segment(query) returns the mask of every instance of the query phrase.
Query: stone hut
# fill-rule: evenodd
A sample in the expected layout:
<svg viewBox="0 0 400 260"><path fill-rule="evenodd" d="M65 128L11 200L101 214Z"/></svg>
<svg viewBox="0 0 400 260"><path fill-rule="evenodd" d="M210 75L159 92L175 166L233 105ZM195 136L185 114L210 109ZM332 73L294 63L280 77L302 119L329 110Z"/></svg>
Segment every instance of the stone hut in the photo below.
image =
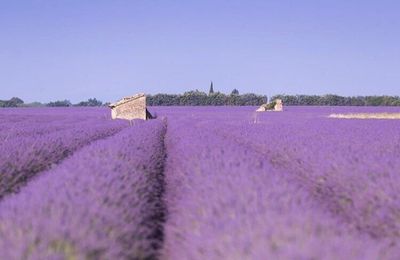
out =
<svg viewBox="0 0 400 260"><path fill-rule="evenodd" d="M273 111L279 111L277 112L283 111L283 103L281 99L277 99L273 101L273 102L261 105L256 111L258 112Z"/></svg>
<svg viewBox="0 0 400 260"><path fill-rule="evenodd" d="M281 99L276 99L275 102L274 111L283 111L283 103Z"/></svg>
<svg viewBox="0 0 400 260"><path fill-rule="evenodd" d="M125 97L121 100L115 103L110 104L112 119L127 119L125 120L141 119L145 120L153 118L149 111L147 110L146 103L146 96L143 92L132 96Z"/></svg>

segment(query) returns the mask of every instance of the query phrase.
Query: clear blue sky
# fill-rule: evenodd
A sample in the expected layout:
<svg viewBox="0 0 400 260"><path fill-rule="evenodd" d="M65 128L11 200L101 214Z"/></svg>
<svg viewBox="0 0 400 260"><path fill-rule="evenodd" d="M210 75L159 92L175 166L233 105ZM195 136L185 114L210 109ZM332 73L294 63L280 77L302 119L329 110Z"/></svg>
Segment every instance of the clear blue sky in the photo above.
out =
<svg viewBox="0 0 400 260"><path fill-rule="evenodd" d="M281 0L246 1L226 0L176 1L140 0L136 1L66 0L0 0L0 100L18 96L28 102L67 99L76 102L92 97L105 101L112 101L137 92L156 93L178 93L193 89L208 91L210 80L214 80L214 89L226 93L237 87L241 93L250 92L269 95L280 93L295 94L311 94L372 95L377 94L400 95L400 1L377 0L295 1Z"/></svg>

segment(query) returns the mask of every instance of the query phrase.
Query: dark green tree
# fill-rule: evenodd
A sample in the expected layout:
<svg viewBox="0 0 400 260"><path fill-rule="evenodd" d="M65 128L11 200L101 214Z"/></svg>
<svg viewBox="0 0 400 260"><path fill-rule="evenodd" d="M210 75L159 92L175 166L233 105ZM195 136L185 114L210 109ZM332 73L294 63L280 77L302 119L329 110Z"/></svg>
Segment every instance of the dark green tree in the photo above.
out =
<svg viewBox="0 0 400 260"><path fill-rule="evenodd" d="M189 91L180 96L180 105L193 106L207 105L207 94L203 92L196 90L194 91Z"/></svg>
<svg viewBox="0 0 400 260"><path fill-rule="evenodd" d="M239 92L236 88L232 90L231 95L239 95Z"/></svg>
<svg viewBox="0 0 400 260"><path fill-rule="evenodd" d="M68 100L64 100L62 101L57 101L51 102L47 104L46 105L46 106L51 107L68 107L72 106L71 102Z"/></svg>
<svg viewBox="0 0 400 260"><path fill-rule="evenodd" d="M3 101L3 105L1 106L6 107L18 107L23 105L24 103L25 102L21 99L17 97L14 97L9 100Z"/></svg>
<svg viewBox="0 0 400 260"><path fill-rule="evenodd" d="M103 103L95 98L91 98L86 101L83 101L75 105L76 106L95 107L102 106L103 104Z"/></svg>

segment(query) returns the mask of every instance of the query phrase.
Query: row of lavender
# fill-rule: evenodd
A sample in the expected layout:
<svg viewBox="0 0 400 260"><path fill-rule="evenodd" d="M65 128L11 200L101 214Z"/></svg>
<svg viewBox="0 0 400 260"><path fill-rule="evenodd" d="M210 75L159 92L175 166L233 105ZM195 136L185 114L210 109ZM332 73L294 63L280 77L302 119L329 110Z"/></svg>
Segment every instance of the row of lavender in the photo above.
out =
<svg viewBox="0 0 400 260"><path fill-rule="evenodd" d="M400 233L398 195L400 183L397 169L399 169L400 123L396 121L339 121L326 118L332 109L291 108L283 114L253 114L249 108L235 111L223 108L218 112L204 108L203 110L167 111L160 109L160 114L174 115L174 121L170 118L166 140L168 156L166 167L166 203L169 213L165 228L165 243L162 256L167 259L373 259L396 259L400 251L397 241Z"/></svg>
<svg viewBox="0 0 400 260"><path fill-rule="evenodd" d="M104 132L100 126L115 128L114 135L86 146L91 141L85 141L65 149L65 156L75 151L71 157L33 180L17 194L0 201L0 259L41 259L45 258L78 259L144 259L156 257L163 241L162 226L166 204L168 211L162 255L166 259L259 259L272 258L295 259L354 259L396 259L400 249L396 242L399 232L397 193L399 189L399 178L396 172L400 162L395 155L399 153L399 124L395 121L340 121L325 118L331 110L290 109L282 114L254 114L253 108L231 109L224 108L178 109L157 108L160 117L168 116L169 124L165 140L168 156L165 170L166 192L164 204L161 199L164 187L163 174L165 125L157 120L138 124L116 133L126 125L105 120L103 112L92 110L83 122L75 122L60 111L48 113L60 122L48 128L33 127L31 132L39 141L58 134L65 143L81 140L92 140L86 135L79 136L80 131ZM29 139L29 125L16 114L12 123L0 125L10 131L5 141ZM43 143L43 148L49 150L53 141ZM48 159L47 168L60 160ZM10 161L10 157L4 157L0 162ZM52 158L30 155L37 159ZM25 128L17 133L10 130ZM32 145L32 151L39 150Z"/></svg>
<svg viewBox="0 0 400 260"><path fill-rule="evenodd" d="M111 137L93 143L81 149L53 169L43 173L29 182L20 192L4 199L0 204L0 259L146 259L155 257L162 240L161 224L164 217L164 211L161 199L163 188L164 139L165 127L163 122L156 120L149 122L136 124ZM64 137L71 141L72 136Z"/></svg>
<svg viewBox="0 0 400 260"><path fill-rule="evenodd" d="M32 177L56 164L79 149L92 142L115 134L129 124L118 121L113 121L97 111L86 110L74 111L60 110L48 111L50 110L32 109L9 109L7 110L2 110L0 116L2 120L0 124L1 129L0 136L0 198L9 193L17 191L23 185Z"/></svg>
<svg viewBox="0 0 400 260"><path fill-rule="evenodd" d="M1 141L11 133L13 135L18 135L21 133L25 135L33 133L26 130L37 132L45 131L49 123L51 122L52 126L64 127L79 122L83 122L87 120L92 120L105 121L110 119L109 111L104 109L78 108L56 108L14 109L6 109L2 108L0 112L0 139ZM7 132L3 131L7 130Z"/></svg>
<svg viewBox="0 0 400 260"><path fill-rule="evenodd" d="M399 198L400 182L399 167L400 169L400 122L396 120L349 120L331 119L324 117L317 109L311 118L300 117L298 113L289 113L285 115L264 115L256 125L229 122L230 127L218 129L218 132L233 139L247 147L254 150L268 158L270 162L278 167L290 172L313 193L326 208L330 212L356 229L361 233L365 233L375 238L380 239L386 238L394 240L400 238L400 202Z"/></svg>

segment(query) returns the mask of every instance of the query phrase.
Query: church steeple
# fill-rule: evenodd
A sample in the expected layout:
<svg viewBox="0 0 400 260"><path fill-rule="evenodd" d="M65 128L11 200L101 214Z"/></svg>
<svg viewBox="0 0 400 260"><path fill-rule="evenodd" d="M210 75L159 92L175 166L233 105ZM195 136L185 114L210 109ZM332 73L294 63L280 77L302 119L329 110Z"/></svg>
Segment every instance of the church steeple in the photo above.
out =
<svg viewBox="0 0 400 260"><path fill-rule="evenodd" d="M211 81L210 89L209 90L209 94L213 94L214 92L213 86L213 82Z"/></svg>

